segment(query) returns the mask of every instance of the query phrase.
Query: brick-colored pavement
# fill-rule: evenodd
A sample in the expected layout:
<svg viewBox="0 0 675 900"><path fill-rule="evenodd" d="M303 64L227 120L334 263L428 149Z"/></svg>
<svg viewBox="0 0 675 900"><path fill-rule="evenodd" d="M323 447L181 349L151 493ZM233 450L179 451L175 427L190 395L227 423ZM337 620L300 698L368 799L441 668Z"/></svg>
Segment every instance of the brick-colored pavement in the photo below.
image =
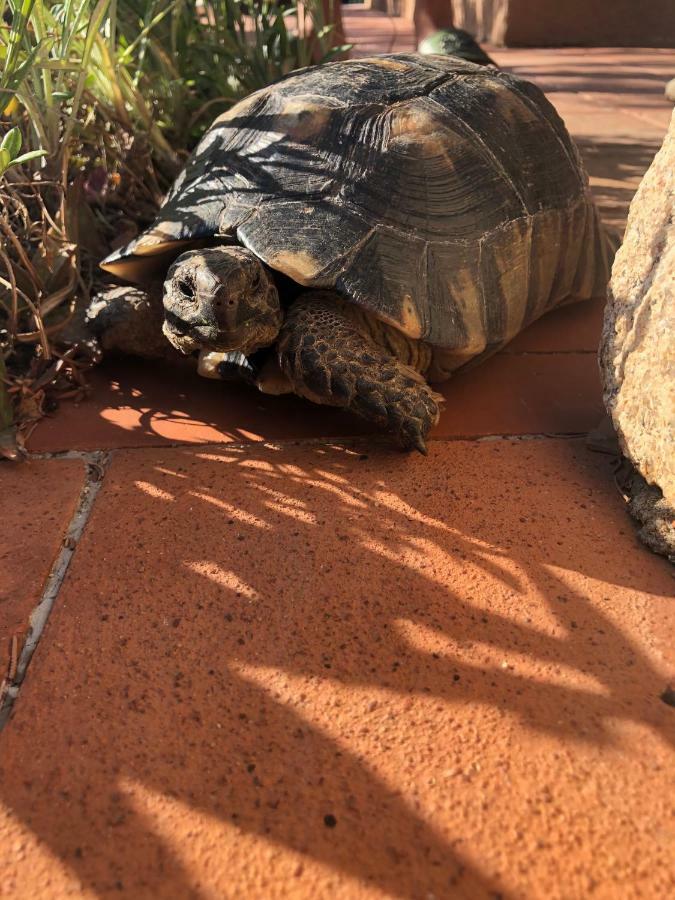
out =
<svg viewBox="0 0 675 900"><path fill-rule="evenodd" d="M32 460L22 465L0 465L0 589L0 698L12 681L29 626L29 620L59 552L84 486L84 464L78 460Z"/></svg>
<svg viewBox="0 0 675 900"><path fill-rule="evenodd" d="M660 696L675 678L673 580L669 566L640 546L614 483L612 458L589 451L580 435L593 427L602 414L595 354L602 313L601 300L556 312L521 335L506 351L445 387L446 409L426 459L394 452L345 414L127 363L109 363L96 375L94 397L42 423L30 441L33 452L110 451L100 490L81 515L88 518L0 743L0 897L248 898L667 897L675 891L672 783L675 712ZM633 191L663 136L671 108L662 98L663 82L675 72L675 52L576 50L493 51L497 62L542 84L580 142L604 216L620 230ZM89 455L80 461L58 456L0 470L2 666L24 634L77 504ZM347 13L347 28L363 53L412 47L412 33L403 23L360 11Z"/></svg>

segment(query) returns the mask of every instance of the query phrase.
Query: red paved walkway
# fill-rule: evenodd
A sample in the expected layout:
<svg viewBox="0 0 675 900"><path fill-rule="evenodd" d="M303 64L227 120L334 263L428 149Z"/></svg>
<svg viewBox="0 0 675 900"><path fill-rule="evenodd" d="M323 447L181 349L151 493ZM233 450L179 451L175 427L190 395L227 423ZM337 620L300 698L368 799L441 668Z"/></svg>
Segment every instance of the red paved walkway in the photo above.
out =
<svg viewBox="0 0 675 900"><path fill-rule="evenodd" d="M639 546L614 483L610 458L589 451L580 437L602 414L595 358L601 301L550 315L490 362L446 387L447 407L427 459L400 454L369 438L366 429L341 413L173 375L140 364L110 363L96 376L94 397L44 422L32 437L32 451L107 450L110 460L67 573L0 745L0 897L250 898L667 897L674 892L673 753L675 710L659 697L675 676L673 581L668 565ZM620 228L630 199L664 132L671 109L662 99L662 85L675 70L672 51L494 51L500 63L544 85L581 145L605 216ZM83 486L84 461L60 458L0 467L0 616L2 665L11 668ZM363 50L386 49L387 20L349 12L348 28ZM401 28L395 48L412 40Z"/></svg>

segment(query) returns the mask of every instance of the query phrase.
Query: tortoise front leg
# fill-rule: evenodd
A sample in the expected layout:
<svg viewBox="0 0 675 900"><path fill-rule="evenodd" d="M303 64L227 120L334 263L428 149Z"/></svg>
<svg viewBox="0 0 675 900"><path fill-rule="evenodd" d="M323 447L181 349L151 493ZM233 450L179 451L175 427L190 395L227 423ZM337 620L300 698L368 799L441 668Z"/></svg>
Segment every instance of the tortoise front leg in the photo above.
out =
<svg viewBox="0 0 675 900"><path fill-rule="evenodd" d="M162 332L164 313L162 299L162 283L157 281L145 290L130 286L106 288L95 295L87 311L85 322L89 331L98 338L104 351L113 351L149 359L163 359L178 360L182 355L173 348Z"/></svg>
<svg viewBox="0 0 675 900"><path fill-rule="evenodd" d="M373 423L388 430L402 447L426 453L425 436L439 418L439 395L435 394L420 374L377 345L358 323L350 318L344 302L330 292L314 291L301 295L291 306L281 329L278 348L281 367L297 394L319 403L346 408Z"/></svg>

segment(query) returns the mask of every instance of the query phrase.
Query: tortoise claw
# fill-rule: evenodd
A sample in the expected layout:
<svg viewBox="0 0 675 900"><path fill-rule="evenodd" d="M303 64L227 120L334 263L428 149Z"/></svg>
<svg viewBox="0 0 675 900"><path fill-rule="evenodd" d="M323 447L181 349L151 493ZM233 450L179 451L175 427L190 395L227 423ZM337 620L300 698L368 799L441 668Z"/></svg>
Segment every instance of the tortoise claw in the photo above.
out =
<svg viewBox="0 0 675 900"><path fill-rule="evenodd" d="M416 438L409 446L410 449L414 449L424 456L428 456L428 449L426 443L420 434Z"/></svg>
<svg viewBox="0 0 675 900"><path fill-rule="evenodd" d="M405 451L410 451L415 450L424 456L428 456L428 450L426 442L426 430L421 422L414 419L409 418L404 421L398 436L400 444Z"/></svg>

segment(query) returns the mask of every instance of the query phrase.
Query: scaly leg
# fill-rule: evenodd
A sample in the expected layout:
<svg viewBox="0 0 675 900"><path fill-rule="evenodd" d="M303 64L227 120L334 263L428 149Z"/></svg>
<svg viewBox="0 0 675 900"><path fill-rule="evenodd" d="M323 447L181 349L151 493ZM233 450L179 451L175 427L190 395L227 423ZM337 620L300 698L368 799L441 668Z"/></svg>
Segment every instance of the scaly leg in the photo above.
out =
<svg viewBox="0 0 675 900"><path fill-rule="evenodd" d="M164 315L161 283L156 283L144 290L131 286L107 288L96 294L87 311L85 322L87 329L98 338L104 351L113 351L149 359L179 359L180 355L162 334L162 326Z"/></svg>
<svg viewBox="0 0 675 900"><path fill-rule="evenodd" d="M440 396L434 393L420 374L377 345L358 323L350 318L344 301L329 292L313 291L300 296L289 309L280 333L278 348L281 367L297 393L318 403L343 407L388 430L405 449L416 449L426 455L425 438L431 427L438 421Z"/></svg>

